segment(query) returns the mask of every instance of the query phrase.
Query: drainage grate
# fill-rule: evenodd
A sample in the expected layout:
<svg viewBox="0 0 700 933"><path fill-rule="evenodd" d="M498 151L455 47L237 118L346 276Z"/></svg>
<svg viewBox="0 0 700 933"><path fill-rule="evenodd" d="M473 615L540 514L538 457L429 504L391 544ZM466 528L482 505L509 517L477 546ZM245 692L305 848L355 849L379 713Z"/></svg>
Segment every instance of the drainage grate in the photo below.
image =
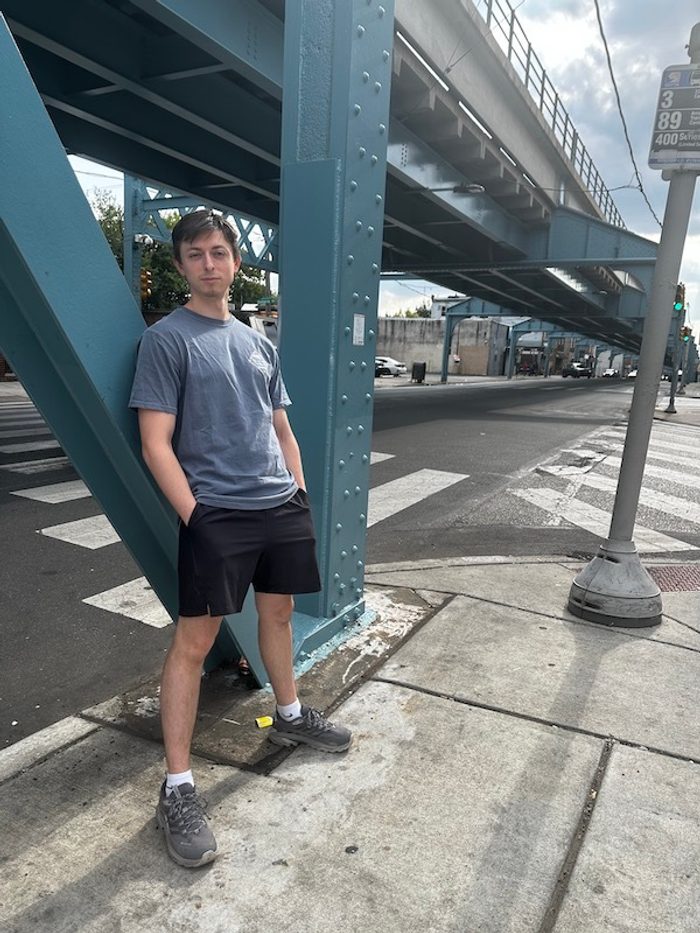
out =
<svg viewBox="0 0 700 933"><path fill-rule="evenodd" d="M676 565L654 566L646 567L647 571L659 587L662 592L681 591L693 591L700 590L700 564L680 564Z"/></svg>

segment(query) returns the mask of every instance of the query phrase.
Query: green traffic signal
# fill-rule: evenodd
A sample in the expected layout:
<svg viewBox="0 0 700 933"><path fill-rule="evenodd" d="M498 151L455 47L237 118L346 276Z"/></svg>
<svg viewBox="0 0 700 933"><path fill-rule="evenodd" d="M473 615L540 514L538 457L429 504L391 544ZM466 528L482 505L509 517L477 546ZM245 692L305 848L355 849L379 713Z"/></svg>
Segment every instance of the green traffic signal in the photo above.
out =
<svg viewBox="0 0 700 933"><path fill-rule="evenodd" d="M677 300L674 304L674 311L679 311L683 310L683 303Z"/></svg>

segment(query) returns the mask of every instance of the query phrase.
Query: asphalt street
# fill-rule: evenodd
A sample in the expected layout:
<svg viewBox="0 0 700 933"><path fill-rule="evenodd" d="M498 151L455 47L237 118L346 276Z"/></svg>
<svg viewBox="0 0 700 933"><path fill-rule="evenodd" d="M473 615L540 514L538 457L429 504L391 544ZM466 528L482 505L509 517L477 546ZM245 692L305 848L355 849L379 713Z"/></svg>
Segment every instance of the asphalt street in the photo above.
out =
<svg viewBox="0 0 700 933"><path fill-rule="evenodd" d="M553 520L538 504L532 486L543 483L540 465L585 442L590 433L623 424L631 397L632 386L599 380L523 379L460 385L420 387L382 380L376 395L372 451L385 457L371 466L370 522L373 514L372 497L399 479L403 484L385 516L369 529L367 563L457 555L577 554L595 548L596 536L583 528ZM57 459L34 472L17 472L17 465L62 457L59 446L28 452L7 448L52 439L36 410L6 406L0 431L0 510L3 534L0 538L1 641L0 666L0 748L146 679L159 667L171 636L171 627L158 628L83 601L142 576L122 542L88 548L46 534L46 530L101 514L99 504L89 496L51 504L16 494L26 489L78 480L72 466ZM449 485L436 491L426 487L426 480L447 477ZM679 529L691 547L700 543L693 529ZM549 477L559 490L566 486L567 478ZM610 498L604 491L591 490L587 495Z"/></svg>

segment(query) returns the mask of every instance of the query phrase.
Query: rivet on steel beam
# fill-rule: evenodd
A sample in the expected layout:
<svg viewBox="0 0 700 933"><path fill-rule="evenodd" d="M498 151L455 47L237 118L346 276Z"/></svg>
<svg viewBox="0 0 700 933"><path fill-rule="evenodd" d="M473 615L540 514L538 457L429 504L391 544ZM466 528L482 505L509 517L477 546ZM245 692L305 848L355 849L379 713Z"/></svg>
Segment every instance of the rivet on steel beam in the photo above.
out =
<svg viewBox="0 0 700 933"><path fill-rule="evenodd" d="M363 303L366 305L369 305L370 301L371 301L370 296L366 295L365 295L363 299Z"/></svg>
<svg viewBox="0 0 700 933"><path fill-rule="evenodd" d="M336 531L341 531L343 526L342 527L342 523L337 523L335 527L336 527Z"/></svg>
<svg viewBox="0 0 700 933"><path fill-rule="evenodd" d="M345 464L345 460L341 459L338 464L340 469L344 468Z"/></svg>
<svg viewBox="0 0 700 933"><path fill-rule="evenodd" d="M353 263L354 261L354 255L350 254L348 254L347 258L347 262L349 265Z"/></svg>
<svg viewBox="0 0 700 933"><path fill-rule="evenodd" d="M344 394L341 397L341 401L344 405L347 402L348 398L348 396Z"/></svg>
<svg viewBox="0 0 700 933"><path fill-rule="evenodd" d="M388 62L391 56L391 54L388 50L384 49L382 53L382 57L384 61L384 62Z"/></svg>
<svg viewBox="0 0 700 933"><path fill-rule="evenodd" d="M360 523L364 523L366 519L366 515L363 513L361 513L359 517L359 519Z"/></svg>
<svg viewBox="0 0 700 933"><path fill-rule="evenodd" d="M363 225L361 221L359 220L357 220L355 224L355 227L357 231L363 230L362 229Z"/></svg>
<svg viewBox="0 0 700 933"><path fill-rule="evenodd" d="M365 70L362 74L362 78L365 83L369 82L370 77L369 73Z"/></svg>
<svg viewBox="0 0 700 933"><path fill-rule="evenodd" d="M379 93L381 90L382 86L381 82L375 82L374 87L375 93Z"/></svg>
<svg viewBox="0 0 700 933"><path fill-rule="evenodd" d="M368 455L367 454L363 454L362 457L362 461L363 463L367 463L369 459Z"/></svg>
<svg viewBox="0 0 700 933"><path fill-rule="evenodd" d="M350 459L354 458L354 452L350 451L348 455L348 459Z"/></svg>
<svg viewBox="0 0 700 933"><path fill-rule="evenodd" d="M340 580L340 575L339 573L335 573L333 576L334 581L336 581L336 582Z"/></svg>
<svg viewBox="0 0 700 933"><path fill-rule="evenodd" d="M379 130L380 135L384 134L386 130L386 125L382 123L380 123L378 128Z"/></svg>
<svg viewBox="0 0 700 933"><path fill-rule="evenodd" d="M355 590L355 594L357 597L361 597L362 595L362 589L360 588L356 588Z"/></svg>
<svg viewBox="0 0 700 933"><path fill-rule="evenodd" d="M343 550L341 550L340 555L341 559L345 559L347 556L347 551Z"/></svg>
<svg viewBox="0 0 700 933"><path fill-rule="evenodd" d="M361 569L362 568L364 567L364 564L362 560L358 560L357 563L357 567Z"/></svg>
<svg viewBox="0 0 700 933"><path fill-rule="evenodd" d="M357 545L353 545L351 549L352 551L352 553L357 553L358 549L359 549Z"/></svg>
<svg viewBox="0 0 700 933"><path fill-rule="evenodd" d="M362 425L358 425L357 432L358 430L358 434L360 434L364 432L364 426Z"/></svg>
<svg viewBox="0 0 700 933"><path fill-rule="evenodd" d="M359 115L360 114L362 109L360 104L356 103L353 108L354 113L355 115Z"/></svg>
<svg viewBox="0 0 700 933"><path fill-rule="evenodd" d="M384 7L380 5L378 8L378 14L380 18L384 16L385 12L386 12Z"/></svg>
<svg viewBox="0 0 700 933"><path fill-rule="evenodd" d="M345 489L343 495L345 499L349 498L350 494L349 490Z"/></svg>
<svg viewBox="0 0 700 933"><path fill-rule="evenodd" d="M366 30L365 29L362 25L358 25L357 30L357 34L360 38L361 37L363 36Z"/></svg>
<svg viewBox="0 0 700 933"><path fill-rule="evenodd" d="M378 205L382 203L383 201L382 195L378 194L375 197L375 203Z"/></svg>
<svg viewBox="0 0 700 933"><path fill-rule="evenodd" d="M346 588L345 584L341 583L338 585L338 589L340 593L344 592Z"/></svg>
<svg viewBox="0 0 700 933"><path fill-rule="evenodd" d="M351 577L350 579L350 583L353 585L357 583L357 577Z"/></svg>
<svg viewBox="0 0 700 933"><path fill-rule="evenodd" d="M352 426L347 426L346 429L346 433L348 436L352 434L353 432Z"/></svg>
<svg viewBox="0 0 700 933"><path fill-rule="evenodd" d="M362 361L360 365L360 367L362 371L366 370L367 366L367 363L364 361Z"/></svg>
<svg viewBox="0 0 700 933"><path fill-rule="evenodd" d="M349 336L351 332L351 328L348 326L347 325L344 329L344 332L345 336Z"/></svg>
<svg viewBox="0 0 700 933"><path fill-rule="evenodd" d="M362 159L366 154L366 148L362 146L360 146L358 151L359 155Z"/></svg>
<svg viewBox="0 0 700 933"><path fill-rule="evenodd" d="M359 293L355 292L353 292L352 296L352 300L353 302L357 302L359 299Z"/></svg>
<svg viewBox="0 0 700 933"><path fill-rule="evenodd" d="M366 393L365 395L365 399L367 402L371 402L372 401L372 397L370 393Z"/></svg>
<svg viewBox="0 0 700 933"><path fill-rule="evenodd" d="M369 338L373 338L375 334L374 330L370 329L369 331L368 329L368 336Z"/></svg>
<svg viewBox="0 0 700 933"><path fill-rule="evenodd" d="M372 263L371 270L372 268L372 273L375 274L379 271L379 267L377 263Z"/></svg>
<svg viewBox="0 0 700 933"><path fill-rule="evenodd" d="M354 370L356 365L354 361L350 361L349 366L350 371Z"/></svg>
<svg viewBox="0 0 700 933"><path fill-rule="evenodd" d="M367 229L367 235L371 237L373 234L375 229L371 224Z"/></svg>
<svg viewBox="0 0 700 933"><path fill-rule="evenodd" d="M339 603L335 602L334 602L331 607L331 610L336 614L339 608Z"/></svg>
<svg viewBox="0 0 700 933"><path fill-rule="evenodd" d="M370 160L372 165L376 165L378 161L378 156L375 154L373 154Z"/></svg>
<svg viewBox="0 0 700 933"><path fill-rule="evenodd" d="M353 191L357 190L358 186L358 184L356 180L351 180L350 185L350 190Z"/></svg>
<svg viewBox="0 0 700 933"><path fill-rule="evenodd" d="M356 485L354 490L356 495L360 494L361 490L361 487Z"/></svg>

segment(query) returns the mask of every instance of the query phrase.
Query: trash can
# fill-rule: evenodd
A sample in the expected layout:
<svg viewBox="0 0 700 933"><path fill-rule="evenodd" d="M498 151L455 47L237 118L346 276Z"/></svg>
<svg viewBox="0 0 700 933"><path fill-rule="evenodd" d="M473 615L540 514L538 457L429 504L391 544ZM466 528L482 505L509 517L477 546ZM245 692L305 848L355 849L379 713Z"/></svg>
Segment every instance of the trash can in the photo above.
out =
<svg viewBox="0 0 700 933"><path fill-rule="evenodd" d="M412 382L423 383L425 379L427 365L426 362L414 362L412 365L411 380Z"/></svg>

